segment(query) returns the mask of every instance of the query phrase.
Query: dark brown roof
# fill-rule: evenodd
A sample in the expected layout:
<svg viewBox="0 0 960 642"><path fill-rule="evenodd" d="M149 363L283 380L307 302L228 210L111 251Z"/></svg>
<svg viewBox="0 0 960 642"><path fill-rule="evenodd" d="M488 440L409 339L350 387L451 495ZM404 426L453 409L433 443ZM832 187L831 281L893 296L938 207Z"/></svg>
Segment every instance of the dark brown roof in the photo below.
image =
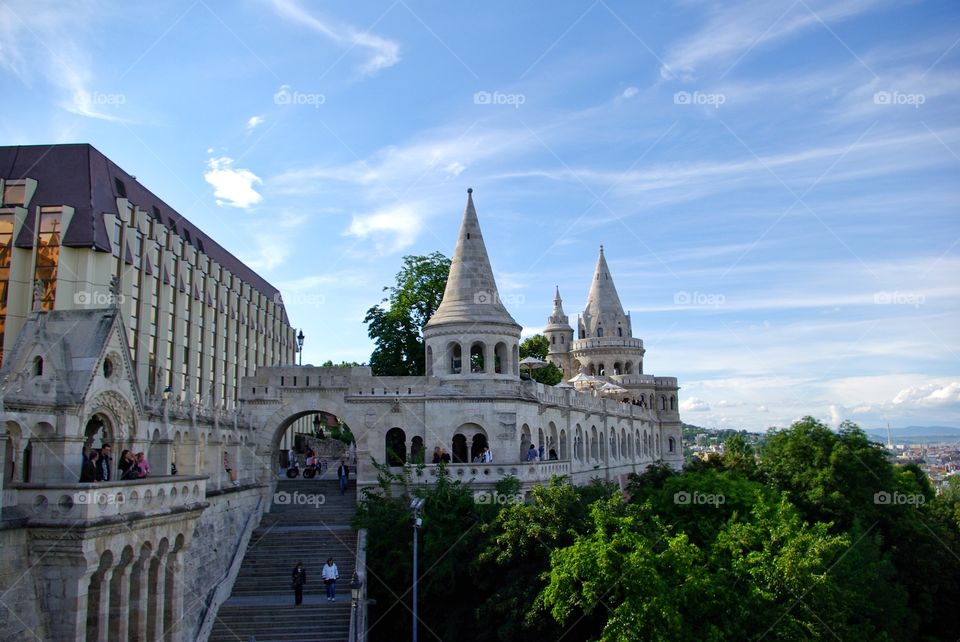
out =
<svg viewBox="0 0 960 642"><path fill-rule="evenodd" d="M63 235L62 244L68 247L92 248L97 251L112 252L110 234L103 222L102 213L118 214L115 199L125 195L128 200L255 289L280 305L284 323L289 323L277 289L141 184L133 177L89 144L62 144L55 145L0 146L0 176L8 180L31 178L39 183L29 207L69 205L76 210L70 225ZM34 217L28 215L15 243L17 248L32 248Z"/></svg>

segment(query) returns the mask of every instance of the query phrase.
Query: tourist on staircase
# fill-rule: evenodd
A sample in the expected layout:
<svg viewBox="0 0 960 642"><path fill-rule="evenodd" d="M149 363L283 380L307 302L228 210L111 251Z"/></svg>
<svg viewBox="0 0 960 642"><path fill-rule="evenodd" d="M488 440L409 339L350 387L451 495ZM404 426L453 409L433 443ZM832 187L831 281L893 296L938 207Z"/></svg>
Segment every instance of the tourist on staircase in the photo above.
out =
<svg viewBox="0 0 960 642"><path fill-rule="evenodd" d="M297 606L301 605L303 598L303 588L307 581L306 574L302 561L298 561L293 570L292 575L292 587L295 593L295 605Z"/></svg>
<svg viewBox="0 0 960 642"><path fill-rule="evenodd" d="M340 487L341 495L344 494L348 483L349 473L349 467L344 460L342 459L337 471Z"/></svg>
<svg viewBox="0 0 960 642"><path fill-rule="evenodd" d="M336 582L339 576L338 570L336 565L333 561L333 557L329 557L323 569L322 574L326 587L327 598L329 602L335 602Z"/></svg>

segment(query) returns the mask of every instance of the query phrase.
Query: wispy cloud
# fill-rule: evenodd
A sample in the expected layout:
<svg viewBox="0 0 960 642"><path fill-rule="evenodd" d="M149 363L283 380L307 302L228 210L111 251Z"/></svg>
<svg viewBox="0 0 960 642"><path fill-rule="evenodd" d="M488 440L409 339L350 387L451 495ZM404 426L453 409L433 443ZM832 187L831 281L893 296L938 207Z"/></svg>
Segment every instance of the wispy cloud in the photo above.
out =
<svg viewBox="0 0 960 642"><path fill-rule="evenodd" d="M662 78L690 80L695 79L701 67L731 66L754 50L762 51L774 42L786 39L806 30L845 19L872 9L881 4L883 0L800 0L789 3L766 2L762 0L743 0L739 2L716 4L702 29L671 47L666 54L660 71Z"/></svg>
<svg viewBox="0 0 960 642"><path fill-rule="evenodd" d="M345 234L361 239L371 239L380 255L392 254L411 246L421 232L424 222L416 203L398 205L363 214L354 215Z"/></svg>
<svg viewBox="0 0 960 642"><path fill-rule="evenodd" d="M337 44L351 49L357 47L368 52L369 57L362 67L363 72L371 74L394 65L400 60L398 44L391 40L345 25L335 25L309 12L294 0L273 0L272 5L279 15L311 29Z"/></svg>
<svg viewBox="0 0 960 642"><path fill-rule="evenodd" d="M247 120L246 127L247 133L251 132L258 126L265 122L265 118L260 115L254 115Z"/></svg>

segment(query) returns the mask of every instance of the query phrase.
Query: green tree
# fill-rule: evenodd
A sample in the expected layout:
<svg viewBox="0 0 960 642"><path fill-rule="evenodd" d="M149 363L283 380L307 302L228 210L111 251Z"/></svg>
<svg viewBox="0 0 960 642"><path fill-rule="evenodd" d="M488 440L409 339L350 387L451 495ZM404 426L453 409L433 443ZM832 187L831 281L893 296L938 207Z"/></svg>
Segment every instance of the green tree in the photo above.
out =
<svg viewBox="0 0 960 642"><path fill-rule="evenodd" d="M379 376L415 376L425 374L425 350L422 335L422 329L442 301L450 266L450 260L438 251L426 256L407 255L403 259L403 266L396 276L394 285L383 288L389 295L367 311L364 321L368 326L368 336L374 340L375 348L369 361L373 374Z"/></svg>
<svg viewBox="0 0 960 642"><path fill-rule="evenodd" d="M540 334L529 337L520 343L519 350L519 356L521 360L527 357L533 357L542 360L546 360L549 350L549 341L544 335ZM532 379L546 385L555 385L561 382L563 377L562 369L549 362L546 366L531 370L530 373Z"/></svg>

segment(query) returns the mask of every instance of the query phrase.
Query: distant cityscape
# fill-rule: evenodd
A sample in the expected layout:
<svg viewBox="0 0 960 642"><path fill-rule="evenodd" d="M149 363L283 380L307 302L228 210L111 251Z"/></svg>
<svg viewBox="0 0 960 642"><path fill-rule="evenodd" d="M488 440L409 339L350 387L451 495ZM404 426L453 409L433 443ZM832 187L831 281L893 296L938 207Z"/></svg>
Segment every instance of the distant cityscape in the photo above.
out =
<svg viewBox="0 0 960 642"><path fill-rule="evenodd" d="M904 428L881 428L864 430L873 441L883 444L896 464L903 465L912 463L918 465L927 475L938 495L946 485L950 476L960 473L960 428L933 426L909 426ZM683 424L683 437L685 461L689 462L696 458L707 460L724 454L726 440L735 435L740 435L756 450L761 451L766 439L766 434L742 430L705 428L689 424Z"/></svg>

